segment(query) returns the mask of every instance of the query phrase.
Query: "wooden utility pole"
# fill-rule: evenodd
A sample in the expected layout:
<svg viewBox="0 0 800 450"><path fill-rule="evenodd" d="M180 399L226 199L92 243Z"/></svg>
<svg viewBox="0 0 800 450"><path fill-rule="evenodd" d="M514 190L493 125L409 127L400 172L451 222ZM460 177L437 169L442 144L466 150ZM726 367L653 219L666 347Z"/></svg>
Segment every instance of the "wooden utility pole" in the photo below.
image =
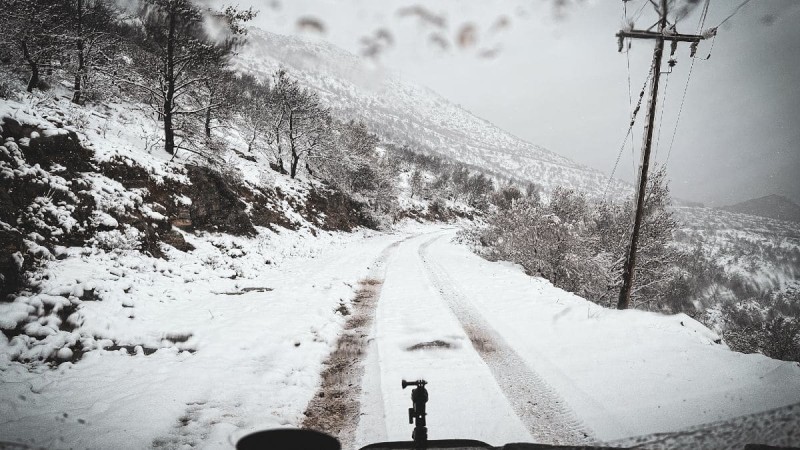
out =
<svg viewBox="0 0 800 450"><path fill-rule="evenodd" d="M641 171L637 188L637 200L633 231L623 273L623 284L620 292L617 309L627 309L629 305L635 270L637 246L640 232L645 200L651 149L653 134L660 74L665 41L670 40L674 46L679 42L690 42L694 45L704 38L699 35L683 35L676 33L668 33L667 6L667 0L661 0L659 31L639 30L620 31L616 36L619 40L621 52L624 39L655 39L656 43L653 58L653 77L650 90L647 113L647 120L644 137Z"/></svg>

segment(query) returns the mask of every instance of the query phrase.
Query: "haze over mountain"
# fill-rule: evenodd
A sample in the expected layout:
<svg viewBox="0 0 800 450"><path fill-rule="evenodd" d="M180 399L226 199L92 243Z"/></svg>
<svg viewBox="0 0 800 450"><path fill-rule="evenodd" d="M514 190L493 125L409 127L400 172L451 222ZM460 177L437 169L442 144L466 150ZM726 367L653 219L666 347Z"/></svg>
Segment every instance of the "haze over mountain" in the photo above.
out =
<svg viewBox="0 0 800 450"><path fill-rule="evenodd" d="M542 147L525 141L480 118L424 87L403 80L391 73L375 68L360 58L329 43L275 34L253 28L249 35L249 43L238 55L236 63L239 69L268 80L278 68L285 68L292 77L316 91L335 116L362 121L385 141L422 153L437 154L501 176L536 183L547 191L559 185L580 189L592 197L601 197L608 184L608 177L599 171L576 163ZM609 189L610 195L622 195L630 192L630 186L615 180Z"/></svg>
<svg viewBox="0 0 800 450"><path fill-rule="evenodd" d="M316 36L358 55L377 39L374 32L386 30L394 38L379 55L379 65L401 71L407 79L429 87L511 133L608 174L612 169L631 114L626 59L630 56L630 77L634 96L645 81L652 58L651 43L635 43L631 52L619 53L613 35L620 27L624 1L477 1L443 0L431 3L406 0L385 0L380 2L299 0L272 2L242 0L240 4L262 10L254 23L261 28L282 34ZM711 1L705 27L717 26L734 11L739 11L719 29L718 39L700 42L697 62L691 71L688 46L679 44L676 69L669 77L668 89L660 89L664 114L657 119L664 131L660 150L653 157L661 163L667 162L674 195L717 207L776 192L800 204L800 187L796 174L800 168L800 127L795 126L800 96L800 27L796 26L800 11L800 3L795 0L748 2ZM657 20L654 8L645 0L625 3L637 27L647 28ZM638 152L623 152L616 175L627 182L635 182ZM438 26L402 12L403 7L416 4L446 19ZM462 49L454 40L466 24L477 28L478 45ZM695 32L703 8L697 6L692 14L677 21L677 30L684 33ZM323 31L302 26L301 18L318 18L325 27ZM440 34L452 42L445 52L428 37ZM634 147L641 148L641 116L635 130ZM500 49L492 58L480 57L483 50ZM679 110L682 114L673 146L672 136ZM504 17L502 31L497 32L497 19ZM703 2L679 0L676 6ZM687 78L692 78L684 98ZM559 16L552 9L563 6ZM222 0L208 0L221 6Z"/></svg>
<svg viewBox="0 0 800 450"><path fill-rule="evenodd" d="M749 200L732 205L726 206L719 208L727 211L752 215L788 221L800 222L800 206L783 196L775 194Z"/></svg>

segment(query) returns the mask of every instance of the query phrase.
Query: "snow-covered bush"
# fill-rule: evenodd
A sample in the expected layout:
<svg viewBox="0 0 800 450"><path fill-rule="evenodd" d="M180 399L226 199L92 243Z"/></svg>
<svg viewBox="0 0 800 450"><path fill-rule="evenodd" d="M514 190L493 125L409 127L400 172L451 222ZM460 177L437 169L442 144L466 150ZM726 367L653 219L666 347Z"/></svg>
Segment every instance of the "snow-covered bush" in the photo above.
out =
<svg viewBox="0 0 800 450"><path fill-rule="evenodd" d="M506 210L510 209L515 201L523 198L525 195L520 189L513 185L501 187L497 192L495 192L492 196L491 202L501 210Z"/></svg>
<svg viewBox="0 0 800 450"><path fill-rule="evenodd" d="M731 349L745 353L762 353L773 358L800 362L800 291L792 290L788 292L771 294L759 299L755 298L725 303L720 312L722 335Z"/></svg>
<svg viewBox="0 0 800 450"><path fill-rule="evenodd" d="M100 231L96 233L91 241L91 245L106 251L135 251L141 249L141 232L134 227L126 225L122 230L116 229L108 231Z"/></svg>
<svg viewBox="0 0 800 450"><path fill-rule="evenodd" d="M527 198L514 201L509 209L497 212L488 218L488 226L476 230L474 236L481 245L484 255L493 260L508 260L521 264L528 272L547 278L557 286L589 298L594 298L608 289L610 275L604 266L607 261L603 253L592 253L591 237L584 222L586 203L582 196L567 190L557 190L549 204L543 204L536 198Z"/></svg>
<svg viewBox="0 0 800 450"><path fill-rule="evenodd" d="M607 306L615 305L621 283L622 271L629 240L632 217L632 202L618 204L590 202L583 194L570 189L556 188L550 195L549 202L543 203L537 196L512 199L510 208L500 208L487 218L487 225L473 229L469 234L484 255L491 259L507 260L521 264L530 273L545 277L557 286ZM670 244L676 225L669 210L669 191L665 183L663 170L654 175L646 198L644 218L639 243L639 248L632 302L632 306L651 310L679 312L692 305L683 298L667 294L674 292L682 274L675 265L680 253Z"/></svg>

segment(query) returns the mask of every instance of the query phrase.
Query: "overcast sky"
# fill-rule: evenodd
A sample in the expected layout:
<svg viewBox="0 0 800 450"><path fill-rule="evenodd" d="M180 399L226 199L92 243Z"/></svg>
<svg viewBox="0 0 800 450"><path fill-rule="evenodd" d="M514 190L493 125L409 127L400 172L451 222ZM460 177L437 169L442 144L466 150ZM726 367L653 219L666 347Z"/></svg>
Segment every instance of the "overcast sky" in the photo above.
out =
<svg viewBox="0 0 800 450"><path fill-rule="evenodd" d="M239 0L241 6L252 5L262 12L254 24L273 32L322 38L356 54L368 47L363 40L384 29L383 38L370 41L381 49L375 59L379 64L398 71L516 135L610 174L627 129L630 113L626 54L618 53L615 32L621 27L623 14L622 0L567 1L568 6L556 11L553 0L445 0L421 2L398 0ZM661 93L667 92L664 110L658 112L660 134L656 160L667 165L675 196L719 206L777 192L800 203L800 17L800 0L756 0L749 3L720 29L711 49L711 40L702 43L698 53L703 58L711 52L711 59L696 59L674 144L669 150L691 61L687 44L682 44L676 54L677 64L670 76L662 76ZM635 102L651 63L653 42L636 41L630 53L631 90ZM632 182L641 147L644 106L634 130L634 157L628 144L615 175ZM741 0L712 0L705 28L716 26L740 4ZM646 0L629 1L628 16L633 18L641 8L637 28L649 27L657 18ZM699 9L678 24L678 31L693 34L698 30ZM427 15L402 8L420 4L433 15Z"/></svg>

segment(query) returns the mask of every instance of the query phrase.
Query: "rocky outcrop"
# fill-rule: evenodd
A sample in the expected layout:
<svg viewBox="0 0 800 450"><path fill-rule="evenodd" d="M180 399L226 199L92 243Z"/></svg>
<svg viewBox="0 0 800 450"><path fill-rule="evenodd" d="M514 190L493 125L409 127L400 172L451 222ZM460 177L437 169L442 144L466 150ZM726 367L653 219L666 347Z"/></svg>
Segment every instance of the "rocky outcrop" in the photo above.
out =
<svg viewBox="0 0 800 450"><path fill-rule="evenodd" d="M223 232L235 235L255 235L256 231L247 212L247 206L237 193L229 185L223 178L220 173L209 168L197 166L187 166L187 172L193 186L185 192L191 200L191 205L188 209L190 224L189 228ZM173 217L180 218L185 222L185 211L173 211Z"/></svg>

